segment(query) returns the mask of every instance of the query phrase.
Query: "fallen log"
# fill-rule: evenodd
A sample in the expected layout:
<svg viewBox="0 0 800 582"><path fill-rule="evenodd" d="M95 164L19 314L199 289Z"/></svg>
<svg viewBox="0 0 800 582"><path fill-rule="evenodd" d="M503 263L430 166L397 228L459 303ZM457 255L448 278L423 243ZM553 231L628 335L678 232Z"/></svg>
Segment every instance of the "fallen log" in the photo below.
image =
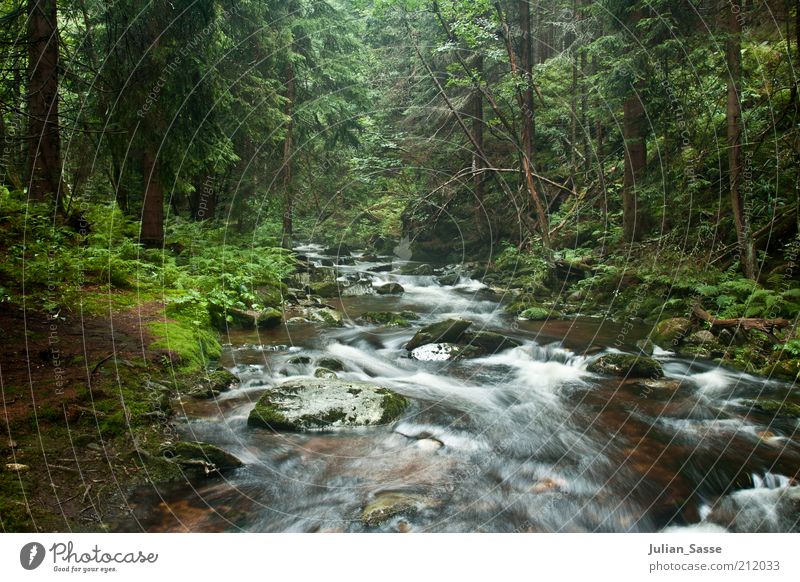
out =
<svg viewBox="0 0 800 582"><path fill-rule="evenodd" d="M747 330L757 330L766 333L774 342L778 341L774 334L775 330L791 326L787 319L734 318L730 319L715 319L697 303L693 307L693 315L700 320L709 324L712 329L717 328L733 328Z"/></svg>

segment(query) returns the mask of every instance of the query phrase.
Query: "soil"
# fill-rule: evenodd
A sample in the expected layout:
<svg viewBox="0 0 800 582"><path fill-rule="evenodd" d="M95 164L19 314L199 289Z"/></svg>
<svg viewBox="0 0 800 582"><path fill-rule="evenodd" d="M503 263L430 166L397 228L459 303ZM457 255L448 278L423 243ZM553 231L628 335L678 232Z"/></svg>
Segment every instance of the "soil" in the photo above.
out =
<svg viewBox="0 0 800 582"><path fill-rule="evenodd" d="M111 421L117 412L122 420L131 417L127 411L135 402L145 380L168 377L159 354L147 351L152 339L146 330L149 322L163 319L163 304L154 300L128 309L109 311L108 316L87 316L79 312L52 314L28 311L9 304L0 304L0 386L2 390L2 435L0 439L0 491L0 525L4 531L99 531L130 512L125 501L130 486L148 482L139 450L159 441L168 433L169 422L162 417L133 429L123 421L119 431Z"/></svg>

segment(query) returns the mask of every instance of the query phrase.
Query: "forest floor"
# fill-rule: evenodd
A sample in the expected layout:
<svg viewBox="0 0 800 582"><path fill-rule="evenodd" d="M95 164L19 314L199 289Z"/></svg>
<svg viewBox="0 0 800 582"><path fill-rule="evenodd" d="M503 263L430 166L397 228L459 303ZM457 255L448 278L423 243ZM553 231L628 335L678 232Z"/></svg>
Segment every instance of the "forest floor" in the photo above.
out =
<svg viewBox="0 0 800 582"><path fill-rule="evenodd" d="M154 322L164 321L164 306L160 301L150 300L138 305L110 310L106 315L89 315L78 311L54 318L47 314L28 311L7 303L0 305L0 377L2 389L3 436L0 445L4 468L0 473L0 524L5 531L96 531L126 514L125 493L134 484L148 481L141 454L163 438L168 426L163 415L146 411L153 406L153 393L141 389L149 380L166 380L169 370L162 365L163 351L149 348L155 339L147 327ZM131 422L133 414L149 420Z"/></svg>

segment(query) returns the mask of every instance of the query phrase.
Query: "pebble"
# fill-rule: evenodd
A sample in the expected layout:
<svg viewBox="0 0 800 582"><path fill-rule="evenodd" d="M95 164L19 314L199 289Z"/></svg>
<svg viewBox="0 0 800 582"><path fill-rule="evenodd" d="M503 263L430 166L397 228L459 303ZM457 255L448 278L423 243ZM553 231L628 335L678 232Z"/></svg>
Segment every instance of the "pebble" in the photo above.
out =
<svg viewBox="0 0 800 582"><path fill-rule="evenodd" d="M29 470L29 466L27 465L16 463L9 463L5 465L5 466L8 471L15 472L26 472Z"/></svg>

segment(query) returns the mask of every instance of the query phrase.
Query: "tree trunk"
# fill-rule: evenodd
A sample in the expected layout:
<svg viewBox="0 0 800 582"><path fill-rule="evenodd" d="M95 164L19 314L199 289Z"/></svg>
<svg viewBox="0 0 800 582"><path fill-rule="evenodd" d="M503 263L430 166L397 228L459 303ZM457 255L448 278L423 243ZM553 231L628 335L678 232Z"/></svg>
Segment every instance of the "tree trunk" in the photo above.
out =
<svg viewBox="0 0 800 582"><path fill-rule="evenodd" d="M532 78L531 21L529 0L520 0L518 4L520 29L522 34L520 54L520 73L525 82L525 89L522 95L522 160L523 174L527 188L534 203L538 224L543 246L547 251L550 247L549 228L549 222L545 206L534 182L532 162L534 158L534 146L533 141L535 126L534 94ZM508 37L509 55L513 67L515 67L515 59L511 45L511 39Z"/></svg>
<svg viewBox="0 0 800 582"><path fill-rule="evenodd" d="M286 133L284 142L283 163L282 169L283 173L283 219L282 248L291 249L293 245L293 196L292 183L293 179L292 170L293 128L293 109L295 97L295 80L293 64L289 61L287 65L286 78L286 93L287 103L285 112L288 118Z"/></svg>
<svg viewBox="0 0 800 582"><path fill-rule="evenodd" d="M740 19L742 7L732 3L726 7L727 13L728 34L726 56L726 62L728 70L727 97L727 135L730 197L738 243L741 255L740 259L744 276L756 280L756 262L748 218L745 209L741 188L742 167L741 140L742 129L741 106L739 91L741 75L741 24ZM734 10L734 5L740 9Z"/></svg>
<svg viewBox="0 0 800 582"><path fill-rule="evenodd" d="M485 162L482 158L484 146L484 108L482 92L478 89L473 89L472 98L472 132L477 146L473 153L474 190L475 206L475 222L478 233L483 232L483 222L485 214L483 206L484 194L484 176L481 171L485 166ZM475 61L475 65L478 75L483 76L483 55L477 54Z"/></svg>
<svg viewBox="0 0 800 582"><path fill-rule="evenodd" d="M623 126L625 145L625 158L623 188L623 226L625 242L634 242L640 240L641 232L641 224L637 192L637 183L643 178L647 157L645 135L645 121L644 108L638 93L634 92L626 98L623 107Z"/></svg>
<svg viewBox="0 0 800 582"><path fill-rule="evenodd" d="M162 247L164 242L164 200L163 187L159 173L158 162L152 151L151 147L148 143L143 154L143 177L145 181L145 191L143 204L140 237L140 242L144 245L154 247Z"/></svg>
<svg viewBox="0 0 800 582"><path fill-rule="evenodd" d="M58 105L58 64L59 56L56 0L28 0L28 33L29 53L28 106L29 125L28 146L28 176L29 198L36 201L54 200L60 206L61 182L59 118Z"/></svg>

